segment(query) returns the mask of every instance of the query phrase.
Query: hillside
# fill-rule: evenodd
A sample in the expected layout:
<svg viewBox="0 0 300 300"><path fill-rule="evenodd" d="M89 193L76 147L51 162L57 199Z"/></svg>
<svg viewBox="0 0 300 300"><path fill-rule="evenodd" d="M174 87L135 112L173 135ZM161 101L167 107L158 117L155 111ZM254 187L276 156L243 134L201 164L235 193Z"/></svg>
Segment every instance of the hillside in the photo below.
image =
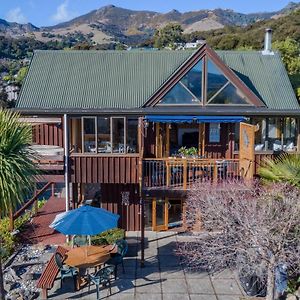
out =
<svg viewBox="0 0 300 300"><path fill-rule="evenodd" d="M171 22L175 22L180 23L186 34L196 31L207 31L224 28L226 26L236 26L245 27L262 20L278 19L295 10L300 8L300 3L292 3L277 12L262 12L249 14L245 14L226 9L202 10L181 13L175 9L167 13L161 13L150 11L136 11L122 8L111 5L95 10L66 22L50 27L44 27L38 28L31 24L22 25L15 23L10 23L0 19L0 34L8 38L32 38L45 43L50 41L65 42L71 41L84 42L91 44L105 44L113 42L119 42L133 45L151 38L156 30Z"/></svg>

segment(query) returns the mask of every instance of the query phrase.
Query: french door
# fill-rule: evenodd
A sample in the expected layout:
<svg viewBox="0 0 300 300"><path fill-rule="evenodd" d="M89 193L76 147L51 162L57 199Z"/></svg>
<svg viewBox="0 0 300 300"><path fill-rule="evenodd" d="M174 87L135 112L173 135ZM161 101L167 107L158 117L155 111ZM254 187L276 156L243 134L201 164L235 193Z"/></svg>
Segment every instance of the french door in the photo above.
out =
<svg viewBox="0 0 300 300"><path fill-rule="evenodd" d="M153 231L163 231L167 230L171 228L177 227L182 225L183 200L179 199L159 198L154 198L152 201L152 227Z"/></svg>

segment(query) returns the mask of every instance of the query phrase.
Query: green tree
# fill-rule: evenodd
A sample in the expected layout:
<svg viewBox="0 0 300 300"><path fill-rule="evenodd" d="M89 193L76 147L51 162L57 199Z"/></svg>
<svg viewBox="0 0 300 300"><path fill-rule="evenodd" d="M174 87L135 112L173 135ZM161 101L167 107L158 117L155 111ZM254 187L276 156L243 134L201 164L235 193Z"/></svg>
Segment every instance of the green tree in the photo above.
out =
<svg viewBox="0 0 300 300"><path fill-rule="evenodd" d="M17 74L15 81L16 79L16 83L21 84L22 84L24 79L25 79L26 76L28 71L28 67L26 66L22 67L21 67Z"/></svg>
<svg viewBox="0 0 300 300"><path fill-rule="evenodd" d="M0 112L0 212L1 218L8 216L12 212L24 201L26 193L32 188L33 180L33 176L37 174L37 170L33 160L34 156L27 147L31 142L31 125L19 122L19 114L7 110L1 109ZM0 253L0 300L4 300L5 297L4 292L2 266L1 259L2 253Z"/></svg>
<svg viewBox="0 0 300 300"><path fill-rule="evenodd" d="M294 155L284 154L274 160L270 159L265 159L265 166L259 168L259 174L265 182L285 182L290 184L294 186L300 187L300 155Z"/></svg>
<svg viewBox="0 0 300 300"><path fill-rule="evenodd" d="M282 56L282 59L289 74L296 74L300 73L300 44L295 40L289 37L288 37L283 41L276 41L273 43L273 47L278 50L279 50Z"/></svg>
<svg viewBox="0 0 300 300"><path fill-rule="evenodd" d="M175 49L176 47L175 43L179 43L184 41L183 36L183 30L180 24L175 23L171 23L169 24L168 24L164 27L160 29L156 30L155 34L154 35L154 47L161 49L166 47L170 47L171 49Z"/></svg>

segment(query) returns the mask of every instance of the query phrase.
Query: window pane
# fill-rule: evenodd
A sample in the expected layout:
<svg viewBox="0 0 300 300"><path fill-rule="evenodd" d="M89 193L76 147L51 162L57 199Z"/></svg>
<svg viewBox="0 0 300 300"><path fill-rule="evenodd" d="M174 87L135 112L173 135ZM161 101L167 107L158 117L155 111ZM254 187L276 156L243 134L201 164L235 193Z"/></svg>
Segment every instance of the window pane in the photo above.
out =
<svg viewBox="0 0 300 300"><path fill-rule="evenodd" d="M269 118L268 121L268 148L269 150L278 151L282 151L283 149L282 141L281 140L281 125L280 118Z"/></svg>
<svg viewBox="0 0 300 300"><path fill-rule="evenodd" d="M251 120L251 124L257 126L258 130L255 131L255 151L262 151L266 150L266 142L265 144L266 138L266 120L264 119L258 118L254 118L252 119Z"/></svg>
<svg viewBox="0 0 300 300"><path fill-rule="evenodd" d="M228 81L226 77L223 74L215 65L212 61L208 59L207 66L207 98L208 100L220 90Z"/></svg>
<svg viewBox="0 0 300 300"><path fill-rule="evenodd" d="M283 140L284 144L283 146L285 151L295 151L296 149L297 140L296 137L296 119L294 118L285 118L284 121L284 135Z"/></svg>
<svg viewBox="0 0 300 300"><path fill-rule="evenodd" d="M163 98L160 102L160 104L196 104L201 102L196 98L191 95L180 83L177 83Z"/></svg>
<svg viewBox="0 0 300 300"><path fill-rule="evenodd" d="M197 97L200 101L202 98L202 64L203 66L202 60L196 64L182 79L181 82Z"/></svg>
<svg viewBox="0 0 300 300"><path fill-rule="evenodd" d="M98 153L111 153L112 151L110 136L110 118L106 117L98 117L97 120L97 133Z"/></svg>
<svg viewBox="0 0 300 300"><path fill-rule="evenodd" d="M230 84L225 87L219 94L212 99L210 100L208 104L215 104L219 105L228 104L243 105L247 104L246 105L249 103L245 100L245 97L235 86L230 83Z"/></svg>
<svg viewBox="0 0 300 300"><path fill-rule="evenodd" d="M96 138L95 133L96 135L95 128L95 118L83 118L83 126L84 130L83 135L84 135L83 139L84 141L84 152L96 152L96 147L95 142Z"/></svg>
<svg viewBox="0 0 300 300"><path fill-rule="evenodd" d="M70 146L74 153L81 153L83 152L82 145L82 124L81 126L82 118L80 117L74 117L70 118L70 133L71 131L70 138Z"/></svg>
<svg viewBox="0 0 300 300"><path fill-rule="evenodd" d="M125 143L124 134L125 130L124 129L124 118L112 118L112 133L113 149L113 153L125 153Z"/></svg>
<svg viewBox="0 0 300 300"><path fill-rule="evenodd" d="M209 143L219 143L220 141L220 123L209 123Z"/></svg>
<svg viewBox="0 0 300 300"><path fill-rule="evenodd" d="M127 124L127 152L130 153L134 153L138 152L138 120L136 119L128 119Z"/></svg>

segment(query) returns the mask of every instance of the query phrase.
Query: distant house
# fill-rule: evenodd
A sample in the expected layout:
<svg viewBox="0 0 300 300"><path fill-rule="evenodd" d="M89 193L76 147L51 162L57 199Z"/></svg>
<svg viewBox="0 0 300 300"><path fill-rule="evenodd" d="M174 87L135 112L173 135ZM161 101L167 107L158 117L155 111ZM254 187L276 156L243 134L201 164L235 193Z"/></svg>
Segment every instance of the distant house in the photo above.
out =
<svg viewBox="0 0 300 300"><path fill-rule="evenodd" d="M66 182L67 205L75 206L87 200L121 215L120 226L128 230L140 230L144 223L146 230L163 230L182 225L182 213L185 208L186 193L195 183L208 180L214 182L230 178L253 178L257 173L261 160L281 152L295 153L300 150L299 127L300 108L279 54L271 50L267 42L265 51L214 51L206 43L193 51L35 51L16 109L33 125L33 142L38 145L53 145L52 149L46 146L38 147L40 152L48 155L44 162L40 160L39 164L44 173L43 181Z"/></svg>

